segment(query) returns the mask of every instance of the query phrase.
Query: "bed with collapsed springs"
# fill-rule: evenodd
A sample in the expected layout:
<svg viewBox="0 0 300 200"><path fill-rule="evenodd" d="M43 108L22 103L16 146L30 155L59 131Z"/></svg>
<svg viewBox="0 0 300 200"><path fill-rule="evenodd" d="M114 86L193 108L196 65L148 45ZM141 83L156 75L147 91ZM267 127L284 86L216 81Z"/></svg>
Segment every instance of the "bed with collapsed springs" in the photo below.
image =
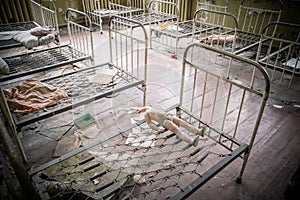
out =
<svg viewBox="0 0 300 200"><path fill-rule="evenodd" d="M50 9L42 5L33 0L31 0L30 3L31 9L33 16L34 21L28 21L12 23L2 24L0 26L0 36L2 36L0 42L0 50L22 46L22 41L12 33L29 31L33 29L38 27L42 27L45 29L51 29L51 33L50 31L49 34L53 34L54 36L52 41L59 44L59 30L58 25L56 8L54 3L52 0L49 4Z"/></svg>
<svg viewBox="0 0 300 200"><path fill-rule="evenodd" d="M75 109L103 98L123 91L124 90L135 87L143 92L143 104L145 104L146 96L145 86L147 69L147 36L144 27L140 24L144 36L130 30L124 31L119 31L117 25L114 23L116 18L123 18L118 16L113 16L109 22L109 27L110 62L98 65L94 65L79 69L75 71L71 71L45 78L33 79L29 78L24 81L15 82L1 87L1 108L4 115L7 120L14 135L19 142L19 146L25 160L27 160L25 153L17 135L26 126L58 114ZM29 98L19 99L17 93ZM10 99L13 95L17 98ZM26 90L29 84L30 90ZM26 91L20 91L23 87ZM50 91L45 94L43 91ZM34 91L32 88L38 88Z"/></svg>
<svg viewBox="0 0 300 200"><path fill-rule="evenodd" d="M268 98L270 86L268 75L263 67L254 61L215 48L205 44L193 43L186 48L183 58L180 92L178 103L165 110L171 114L178 116L197 127L206 127L207 131L204 137L200 139L196 146L191 145L177 138L175 134L167 130L150 138L141 139L137 135L127 142L134 128L145 132L145 121L141 120L119 131L112 133L85 146L33 169L28 172L42 199L54 199L58 198L75 199L80 198L103 199L117 199L121 198L136 199L185 199L212 178L225 167L237 159L241 159L243 163L236 181L240 183L256 136L259 131L259 125L262 118L265 105ZM253 72L253 76L239 76L238 70L244 70ZM190 132L185 133L193 137Z"/></svg>
<svg viewBox="0 0 300 200"><path fill-rule="evenodd" d="M92 33L92 26L90 21L88 20L87 26L82 25L77 22L76 23L76 19L72 18L72 14L82 15L89 19L83 12L79 11L69 8L66 12L66 18L68 29L69 43L65 44L55 45L54 47L44 48L33 51L28 51L14 55L1 58L4 62L1 62L1 67L7 65L8 71L0 75L0 83L4 85L4 82L11 81L17 78L24 77L41 72L42 72L62 66L79 62L87 61L89 66L93 61L94 57L94 53Z"/></svg>

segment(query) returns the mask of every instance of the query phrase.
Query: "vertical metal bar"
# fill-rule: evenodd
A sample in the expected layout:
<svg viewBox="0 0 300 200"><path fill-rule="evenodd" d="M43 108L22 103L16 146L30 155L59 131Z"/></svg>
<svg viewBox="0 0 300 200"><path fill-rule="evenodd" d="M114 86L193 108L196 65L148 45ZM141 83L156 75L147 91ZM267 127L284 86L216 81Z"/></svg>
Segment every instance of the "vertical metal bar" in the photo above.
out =
<svg viewBox="0 0 300 200"><path fill-rule="evenodd" d="M260 15L262 14L258 13L256 16L256 20L255 21L253 31L254 29L253 33L255 33L259 34L261 32L257 31L258 21L260 19ZM263 21L260 21L260 23L263 23Z"/></svg>
<svg viewBox="0 0 300 200"><path fill-rule="evenodd" d="M24 150L22 143L18 137L17 128L10 111L9 106L7 102L2 88L0 86L0 107L1 105L2 112L4 116L7 120L10 128L12 132L13 136L16 141L21 154L24 161L27 162L27 157Z"/></svg>
<svg viewBox="0 0 300 200"><path fill-rule="evenodd" d="M192 113L194 105L195 90L196 86L197 74L197 70L198 69L194 68L194 75L193 80L192 95L191 99L190 112Z"/></svg>
<svg viewBox="0 0 300 200"><path fill-rule="evenodd" d="M203 92L201 106L199 117L200 120L202 117L203 112L204 108L204 104L206 93L206 89L208 78L208 73L205 73L205 77L203 87Z"/></svg>
<svg viewBox="0 0 300 200"><path fill-rule="evenodd" d="M241 113L243 108L244 100L246 92L245 88L243 91L242 97L239 108L238 114L235 125L232 137L235 138L236 136L237 131L241 115ZM233 143L231 143L230 149L232 149L232 147Z"/></svg>
<svg viewBox="0 0 300 200"><path fill-rule="evenodd" d="M231 94L232 89L232 85L230 82L230 84L227 97L226 103L225 110L222 123L221 130L224 130L225 123L227 115L227 113L229 105Z"/></svg>
<svg viewBox="0 0 300 200"><path fill-rule="evenodd" d="M293 69L290 81L289 80L288 88L290 88L294 77L296 72L296 67L300 61L299 59L300 55L300 53L298 50L298 55L296 55L296 60L297 58L295 65L295 67ZM294 49L296 52L296 47Z"/></svg>
<svg viewBox="0 0 300 200"><path fill-rule="evenodd" d="M284 77L286 71L286 67L288 66L284 65L284 69L283 67L282 71L279 83L281 86L282 80ZM288 53L285 60L288 61L291 54L291 47L293 46L289 46L288 51ZM296 66L295 67L296 69Z"/></svg>

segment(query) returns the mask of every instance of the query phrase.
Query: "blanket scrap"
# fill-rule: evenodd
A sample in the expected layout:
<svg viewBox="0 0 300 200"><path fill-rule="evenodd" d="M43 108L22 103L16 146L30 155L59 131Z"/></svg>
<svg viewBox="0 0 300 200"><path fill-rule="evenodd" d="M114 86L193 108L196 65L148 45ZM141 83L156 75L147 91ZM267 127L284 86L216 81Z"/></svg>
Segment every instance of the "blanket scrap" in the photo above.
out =
<svg viewBox="0 0 300 200"><path fill-rule="evenodd" d="M21 84L13 88L7 89L4 90L4 94L7 100L9 106L12 111L20 113L25 114L38 110L42 109L48 106L56 104L59 100L65 98L69 98L66 92L58 88L34 79L28 79Z"/></svg>

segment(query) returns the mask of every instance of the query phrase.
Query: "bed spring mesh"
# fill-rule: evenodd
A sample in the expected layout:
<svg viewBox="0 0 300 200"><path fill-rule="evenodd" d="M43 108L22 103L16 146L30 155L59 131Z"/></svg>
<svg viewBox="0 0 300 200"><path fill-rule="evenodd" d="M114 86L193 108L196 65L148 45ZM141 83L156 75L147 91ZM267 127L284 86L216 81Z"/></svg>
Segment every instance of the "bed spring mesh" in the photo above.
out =
<svg viewBox="0 0 300 200"><path fill-rule="evenodd" d="M6 63L10 66L10 73L16 73L33 69L44 66L47 66L59 64L62 62L65 62L70 60L77 59L84 56L84 54L78 51L67 46L59 48L55 48L47 51L40 51L39 53L35 52L34 54L22 54L22 55L10 58L4 59Z"/></svg>
<svg viewBox="0 0 300 200"><path fill-rule="evenodd" d="M230 151L220 153L220 149L215 148L216 144L214 140L205 137L201 139L196 147L192 146L177 138L175 134L168 131L147 139L141 140L137 137L131 136L131 129L120 132L107 140L99 141L92 146L77 154L70 154L63 161L48 165L46 164L44 169L34 175L40 187L44 187L44 192L48 195L49 199L123 199L170 199L176 194L184 190L190 182L202 177L204 171L211 167L213 162L217 162L221 158L228 156ZM145 123L138 123L138 126L132 128L141 128L145 127ZM131 139L129 143L127 139Z"/></svg>
<svg viewBox="0 0 300 200"><path fill-rule="evenodd" d="M9 31L26 31L38 26L35 22L31 21L27 22L17 23L4 24L0 25L0 32Z"/></svg>
<svg viewBox="0 0 300 200"><path fill-rule="evenodd" d="M239 177L241 178L251 149L267 98L269 89L268 75L258 64L200 43L195 43L188 46L186 52L191 51L184 58L181 77L180 98L179 103L166 111L170 114L178 116L195 127L204 127L208 129L204 137L199 137L199 142L194 145L189 144L180 139L173 133L167 130L161 133L154 132L142 119L126 115L122 119L132 122L128 127L114 133L109 132L98 140L30 171L31 176L40 195L47 199L81 199L185 199L191 194L237 158L245 159ZM236 77L236 70L246 68L257 76ZM191 137L195 137L195 135L183 129L185 133Z"/></svg>
<svg viewBox="0 0 300 200"><path fill-rule="evenodd" d="M37 111L26 114L12 113L17 126L19 129L23 126L62 112L75 108L83 104L86 104L105 96L113 91L116 92L124 87L134 86L142 83L142 81L118 68L112 66L108 64L92 67L79 71L46 79L41 81L58 88L68 93L68 98L62 99L54 105ZM100 82L103 77L105 78L107 71L111 71L110 70L114 71L115 76L113 77L112 81L107 84L101 83Z"/></svg>

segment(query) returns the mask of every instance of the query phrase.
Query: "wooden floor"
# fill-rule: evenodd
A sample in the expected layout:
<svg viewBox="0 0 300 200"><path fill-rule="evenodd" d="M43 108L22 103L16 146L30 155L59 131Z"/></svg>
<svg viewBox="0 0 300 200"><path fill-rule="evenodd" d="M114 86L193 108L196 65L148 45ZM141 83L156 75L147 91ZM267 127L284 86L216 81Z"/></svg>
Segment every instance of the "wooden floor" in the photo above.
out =
<svg viewBox="0 0 300 200"><path fill-rule="evenodd" d="M246 200L260 199L267 200L279 200L284 199L284 193L292 176L300 165L300 94L295 92L293 101L289 102L283 91L280 95L272 89L272 93L268 101L249 160L241 184L237 184L235 180L238 175L242 162L238 160L231 164L200 188L192 195L188 199L193 199L222 200L226 199L235 200L235 199ZM173 82L179 82L176 78L180 78L181 60L180 54L177 60L172 58L168 53L162 54L150 50L149 55L149 65L152 66L152 73L149 74L150 87L170 91L163 94L159 102L168 101L172 96L177 94L177 90L168 86L164 77L168 77L168 81L174 78ZM51 160L57 141L51 138L40 135L29 135L22 136L22 142L29 160L20 170L25 169L27 170L45 163ZM107 48L106 33L101 34L95 31L94 36L96 54L95 55L96 63L104 62L107 57L102 49ZM148 101L158 101L157 96L154 92L148 94ZM20 158L15 147L11 146L14 158ZM108 132L115 128L107 125L103 130ZM6 137L6 143L12 145L11 140ZM107 118L106 123L109 124L112 120ZM2 55L8 53L1 51ZM292 92L288 91L289 95ZM149 91L155 91L150 89Z"/></svg>

